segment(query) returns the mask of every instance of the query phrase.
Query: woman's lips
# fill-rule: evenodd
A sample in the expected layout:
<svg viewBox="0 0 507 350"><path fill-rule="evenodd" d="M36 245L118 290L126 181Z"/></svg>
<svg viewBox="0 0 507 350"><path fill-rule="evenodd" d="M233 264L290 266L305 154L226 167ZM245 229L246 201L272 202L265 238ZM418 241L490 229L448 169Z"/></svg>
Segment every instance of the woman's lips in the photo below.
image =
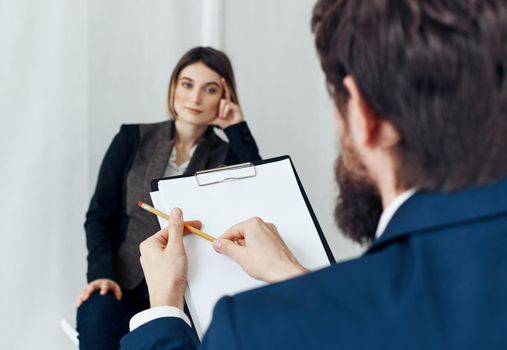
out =
<svg viewBox="0 0 507 350"><path fill-rule="evenodd" d="M184 107L193 114L198 114L202 113L202 110L192 108L188 107Z"/></svg>

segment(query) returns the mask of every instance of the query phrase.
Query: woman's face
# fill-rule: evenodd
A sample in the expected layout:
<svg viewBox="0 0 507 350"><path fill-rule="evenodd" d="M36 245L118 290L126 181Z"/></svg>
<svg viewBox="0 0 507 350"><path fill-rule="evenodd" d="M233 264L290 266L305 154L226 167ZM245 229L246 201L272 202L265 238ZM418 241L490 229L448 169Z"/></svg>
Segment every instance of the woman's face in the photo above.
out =
<svg viewBox="0 0 507 350"><path fill-rule="evenodd" d="M184 68L180 73L175 87L174 100L174 108L177 114L178 121L196 125L208 125L217 115L219 103L223 94L223 88L220 82L221 76L201 62L197 62Z"/></svg>

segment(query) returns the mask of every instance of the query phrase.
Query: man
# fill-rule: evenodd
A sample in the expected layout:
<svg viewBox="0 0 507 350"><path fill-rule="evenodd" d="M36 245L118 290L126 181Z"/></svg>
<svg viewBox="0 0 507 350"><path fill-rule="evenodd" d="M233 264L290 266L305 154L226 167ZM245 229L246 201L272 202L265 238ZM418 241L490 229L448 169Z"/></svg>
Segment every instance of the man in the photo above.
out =
<svg viewBox="0 0 507 350"><path fill-rule="evenodd" d="M450 349L507 348L507 306L507 114L507 1L500 0L320 0L315 7L312 23L319 55L336 108L335 118L343 152L336 163L336 175L341 191L335 213L338 224L344 233L358 242L372 244L362 257L308 274L283 243L274 225L255 218L234 226L213 244L216 251L230 256L255 278L277 283L220 300L215 308L212 322L203 340L201 349ZM121 341L125 349L184 349L198 347L198 342L181 311L186 278L186 257L182 241L182 212L175 208L171 225L144 242L141 247L141 259L149 288L152 309L131 319L132 332Z"/></svg>

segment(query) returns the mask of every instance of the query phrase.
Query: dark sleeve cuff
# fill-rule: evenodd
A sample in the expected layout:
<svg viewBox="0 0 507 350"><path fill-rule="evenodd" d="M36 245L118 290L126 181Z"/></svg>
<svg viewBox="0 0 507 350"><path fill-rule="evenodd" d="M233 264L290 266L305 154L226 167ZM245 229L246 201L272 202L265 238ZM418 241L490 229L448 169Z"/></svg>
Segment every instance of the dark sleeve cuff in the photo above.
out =
<svg viewBox="0 0 507 350"><path fill-rule="evenodd" d="M237 124L235 124L224 129L225 132L229 140L229 150L225 162L228 165L246 162L261 160L260 154L254 138L249 129L247 123L244 121Z"/></svg>
<svg viewBox="0 0 507 350"><path fill-rule="evenodd" d="M104 278L110 279L116 282L116 273L113 265L113 261L112 252L102 255L99 257L92 257L88 256L88 261L87 282L89 283L97 279Z"/></svg>

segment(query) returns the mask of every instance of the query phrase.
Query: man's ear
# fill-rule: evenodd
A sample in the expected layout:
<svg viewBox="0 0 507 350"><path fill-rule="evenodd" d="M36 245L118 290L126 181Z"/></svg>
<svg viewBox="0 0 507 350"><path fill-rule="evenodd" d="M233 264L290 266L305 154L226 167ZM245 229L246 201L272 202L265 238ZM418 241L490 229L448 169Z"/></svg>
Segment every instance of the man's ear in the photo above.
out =
<svg viewBox="0 0 507 350"><path fill-rule="evenodd" d="M376 127L376 121L371 114L371 108L366 104L362 95L353 77L348 74L343 80L344 85L348 91L349 95L348 106L347 121L351 138L356 145L357 146L367 146L371 141L373 137L373 133Z"/></svg>
<svg viewBox="0 0 507 350"><path fill-rule="evenodd" d="M343 84L347 89L350 96L348 103L348 123L352 139L356 146L389 148L397 144L399 140L399 135L397 131L391 123L377 115L368 102L366 101L361 93L357 84L352 76L348 75L343 79Z"/></svg>

